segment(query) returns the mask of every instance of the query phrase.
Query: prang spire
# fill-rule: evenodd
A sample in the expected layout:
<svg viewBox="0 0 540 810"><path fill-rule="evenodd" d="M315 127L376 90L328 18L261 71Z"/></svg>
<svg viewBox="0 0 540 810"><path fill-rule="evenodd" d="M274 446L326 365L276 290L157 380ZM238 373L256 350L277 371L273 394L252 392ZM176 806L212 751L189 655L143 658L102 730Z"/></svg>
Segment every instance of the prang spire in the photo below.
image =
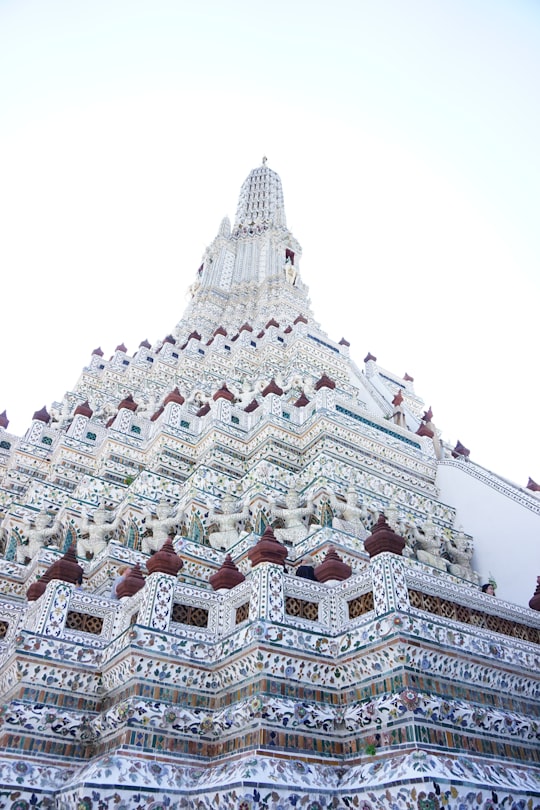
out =
<svg viewBox="0 0 540 810"><path fill-rule="evenodd" d="M263 165L251 171L241 188L234 229L240 231L253 225L265 228L275 228L286 227L283 192L279 175L268 167L263 158Z"/></svg>
<svg viewBox="0 0 540 810"><path fill-rule="evenodd" d="M237 333L243 324L249 323L258 334L272 317L279 323L292 324L300 312L310 317L310 310L307 287L302 281L300 273L301 246L286 226L283 190L279 175L267 166L263 159L263 164L251 171L241 187L234 226L231 231L229 220L225 218L221 224L216 238L206 250L194 281L190 288L192 299L175 331L175 338L185 340L195 324L205 343L213 335L217 327L223 326L230 335Z"/></svg>

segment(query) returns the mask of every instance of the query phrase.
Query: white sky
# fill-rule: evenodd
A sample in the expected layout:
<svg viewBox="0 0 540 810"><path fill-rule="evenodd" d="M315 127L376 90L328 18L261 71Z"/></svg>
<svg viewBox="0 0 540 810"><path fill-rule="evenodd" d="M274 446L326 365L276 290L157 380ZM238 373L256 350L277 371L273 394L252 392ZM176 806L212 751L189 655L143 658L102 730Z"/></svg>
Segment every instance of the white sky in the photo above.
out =
<svg viewBox="0 0 540 810"><path fill-rule="evenodd" d="M310 287L315 316L333 339L347 338L358 364L370 350L389 371L414 375L416 392L433 408L435 422L448 441L462 440L474 460L524 486L529 475L540 482L539 387L537 370L540 243L540 5L534 0L394 0L275 0L271 3L254 0L124 0L0 0L0 412L6 407L12 432L23 434L34 412L72 388L95 346L101 345L107 357L121 341L134 353L141 340L163 338L179 320L204 248L214 238L223 215L234 217L240 184L265 153L283 181L288 225L303 247L302 277Z"/></svg>

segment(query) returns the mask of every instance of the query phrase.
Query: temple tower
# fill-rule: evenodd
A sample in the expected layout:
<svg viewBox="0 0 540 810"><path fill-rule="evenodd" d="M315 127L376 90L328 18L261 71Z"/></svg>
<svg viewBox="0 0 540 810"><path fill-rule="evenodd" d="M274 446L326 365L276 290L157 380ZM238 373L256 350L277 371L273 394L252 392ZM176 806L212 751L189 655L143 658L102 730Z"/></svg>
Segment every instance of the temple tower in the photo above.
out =
<svg viewBox="0 0 540 810"><path fill-rule="evenodd" d="M280 810L360 807L366 810L540 807L540 620L534 588L540 502L535 491L522 489L477 465L465 445L449 446L409 375L388 371L371 352L358 364L347 339L330 337L314 318L300 268L302 248L287 228L281 179L264 161L242 183L234 226L225 218L192 280L190 304L176 326L130 350L120 341L108 360L100 347L93 351L76 384L59 402L37 409L25 436L10 434L7 414L0 414L0 693L4 708L0 733L0 806L13 810L82 808ZM500 551L507 563L497 569L500 597L480 589ZM514 557L523 570L515 577Z"/></svg>

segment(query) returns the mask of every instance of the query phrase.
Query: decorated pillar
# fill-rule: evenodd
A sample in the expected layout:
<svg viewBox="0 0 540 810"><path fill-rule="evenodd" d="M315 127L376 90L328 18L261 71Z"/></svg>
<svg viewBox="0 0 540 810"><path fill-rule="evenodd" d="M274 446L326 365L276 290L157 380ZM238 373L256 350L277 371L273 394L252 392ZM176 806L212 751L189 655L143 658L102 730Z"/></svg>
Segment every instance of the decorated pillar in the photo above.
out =
<svg viewBox="0 0 540 810"><path fill-rule="evenodd" d="M382 615L392 611L408 611L410 606L405 575L405 568L403 559L389 552L385 552L378 555L371 562L370 568L375 611L377 615Z"/></svg>
<svg viewBox="0 0 540 810"><path fill-rule="evenodd" d="M93 412L89 405L88 400L78 405L75 410L72 424L71 425L68 430L68 435L75 439L81 439L85 437L88 425L89 422L93 414Z"/></svg>
<svg viewBox="0 0 540 810"><path fill-rule="evenodd" d="M47 586L44 594L37 604L40 606L37 609L38 614L34 619L32 628L35 633L40 634L57 637L61 636L64 630L72 591L72 585L60 580L52 580Z"/></svg>
<svg viewBox="0 0 540 810"><path fill-rule="evenodd" d="M223 384L220 389L213 394L213 399L216 403L215 410L216 418L226 423L229 423L231 419L232 408L232 404L234 400L234 396L224 383Z"/></svg>
<svg viewBox="0 0 540 810"><path fill-rule="evenodd" d="M279 622L283 621L285 610L284 583L284 563L287 556L287 549L275 537L272 529L269 525L260 539L247 553L253 568L251 579L252 586L249 617L250 621L265 620L272 622Z"/></svg>
<svg viewBox="0 0 540 810"><path fill-rule="evenodd" d="M266 386L262 392L263 404L265 411L274 415L281 416L281 397L283 394L283 390L277 384L273 378L270 383Z"/></svg>
<svg viewBox="0 0 540 810"><path fill-rule="evenodd" d="M28 617L31 628L34 632L58 637L62 634L65 624L73 585L82 582L83 568L78 564L74 547L72 544L64 555L51 564L41 578L30 585L27 591L27 601L36 603L35 607L29 611Z"/></svg>
<svg viewBox="0 0 540 810"><path fill-rule="evenodd" d="M114 421L114 428L125 433L129 432L134 413L138 407L131 394L129 394L125 399L121 401L118 407L118 413Z"/></svg>
<svg viewBox="0 0 540 810"><path fill-rule="evenodd" d="M371 560L370 570L372 578L372 586L375 612L378 616L396 610L407 611L410 606L405 574L405 566L402 556L405 540L394 532L387 522L385 516L381 513L371 535L364 542L364 548L369 553Z"/></svg>
<svg viewBox="0 0 540 810"><path fill-rule="evenodd" d="M284 570L282 566L269 563L261 563L253 572L251 578L251 591L249 621L264 620L271 622L283 622L285 609L284 600Z"/></svg>
<svg viewBox="0 0 540 810"><path fill-rule="evenodd" d="M147 569L149 574L145 582L142 601L138 616L139 623L157 630L168 630L174 601L174 592L178 573L183 566L183 561L176 553L173 543L173 539L170 535L161 548L147 561Z"/></svg>
<svg viewBox="0 0 540 810"><path fill-rule="evenodd" d="M174 591L177 576L156 572L146 578L141 605L138 612L138 623L157 630L168 630L174 599Z"/></svg>
<svg viewBox="0 0 540 810"><path fill-rule="evenodd" d="M315 401L316 403L317 409L324 409L335 410L335 382L324 373L319 380L315 384L314 389L316 393Z"/></svg>
<svg viewBox="0 0 540 810"><path fill-rule="evenodd" d="M41 410L34 412L32 419L32 424L25 436L26 442L37 444L39 441L45 426L49 425L50 421L50 416L45 406Z"/></svg>

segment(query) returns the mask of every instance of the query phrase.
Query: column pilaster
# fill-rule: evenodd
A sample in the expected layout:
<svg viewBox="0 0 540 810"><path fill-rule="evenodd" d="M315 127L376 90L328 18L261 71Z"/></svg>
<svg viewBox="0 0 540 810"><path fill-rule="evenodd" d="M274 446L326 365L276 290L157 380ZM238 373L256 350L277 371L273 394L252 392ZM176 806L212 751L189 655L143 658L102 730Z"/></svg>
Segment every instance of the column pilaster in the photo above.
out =
<svg viewBox="0 0 540 810"><path fill-rule="evenodd" d="M405 574L405 566L402 556L389 552L382 552L373 557L370 564L370 569L372 580L374 606L377 615L382 615L392 611L408 611L410 606Z"/></svg>
<svg viewBox="0 0 540 810"><path fill-rule="evenodd" d="M143 591L141 606L138 613L138 623L157 630L168 630L170 621L174 598L174 590L176 582L176 577L159 572L155 572L147 577Z"/></svg>
<svg viewBox="0 0 540 810"><path fill-rule="evenodd" d="M61 636L64 630L73 586L65 582L58 580L52 580L47 586L45 592L36 604L40 607L37 608L38 614L33 623L33 631L40 634L57 637Z"/></svg>
<svg viewBox="0 0 540 810"><path fill-rule="evenodd" d="M261 562L253 569L250 578L251 584L250 612L249 617L250 621L263 620L271 622L282 622L285 610L284 597L284 570L282 566L267 562Z"/></svg>

